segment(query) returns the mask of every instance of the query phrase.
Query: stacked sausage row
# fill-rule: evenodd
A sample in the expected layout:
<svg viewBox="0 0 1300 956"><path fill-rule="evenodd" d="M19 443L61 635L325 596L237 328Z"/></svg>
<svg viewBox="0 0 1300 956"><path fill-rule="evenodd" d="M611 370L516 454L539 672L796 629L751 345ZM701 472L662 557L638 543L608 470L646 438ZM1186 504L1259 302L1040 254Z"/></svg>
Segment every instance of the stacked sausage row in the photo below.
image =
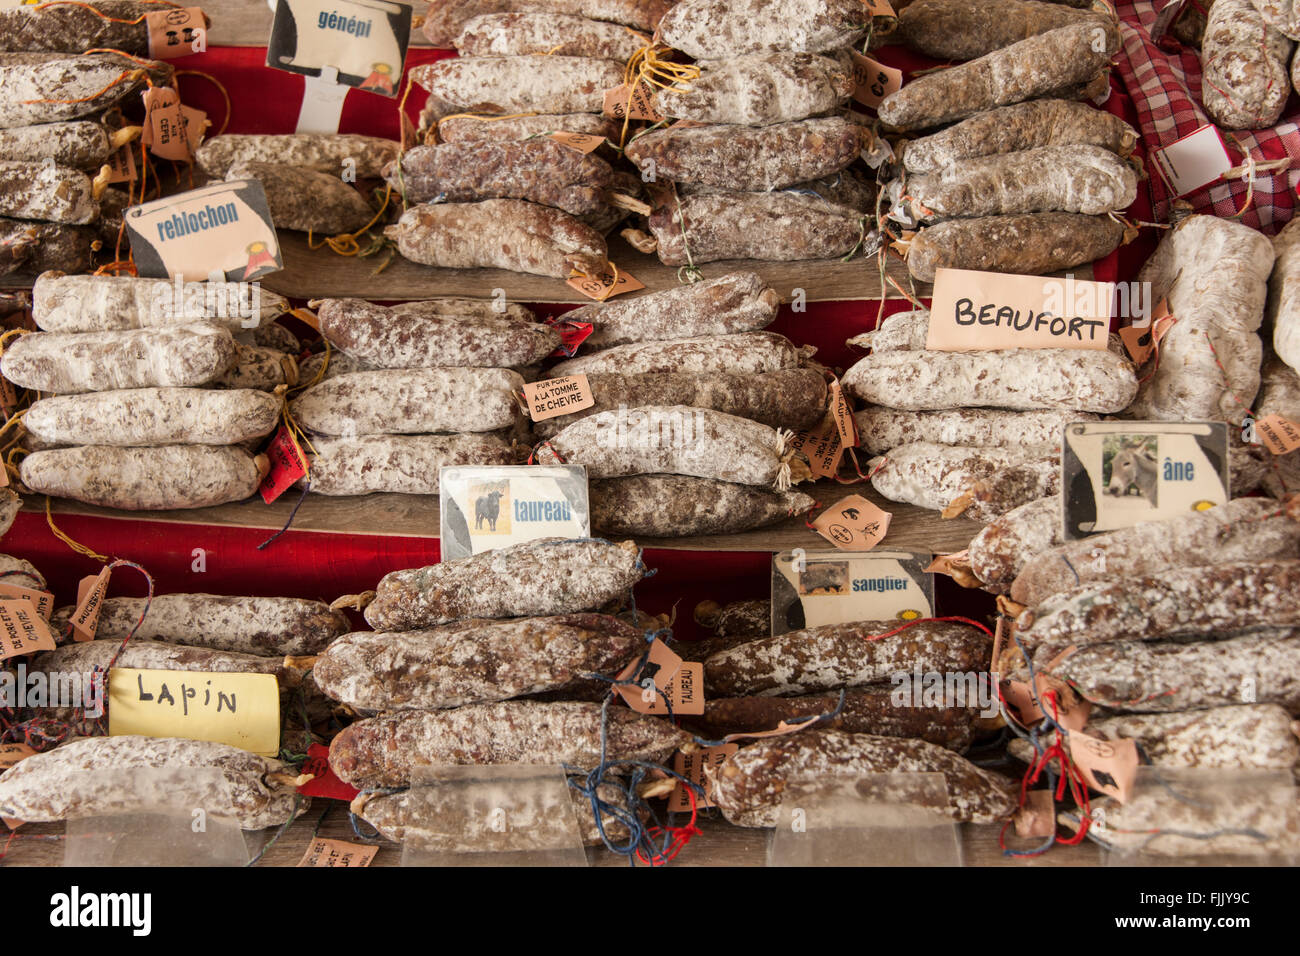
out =
<svg viewBox="0 0 1300 956"><path fill-rule="evenodd" d="M283 400L274 392L296 381L296 338L268 321L288 308L284 300L267 292L240 300L241 288L233 282L190 286L126 277L65 276L54 271L40 276L33 292L33 316L41 332L26 334L9 343L0 362L0 374L16 385L39 395L23 418L31 453L19 468L23 484L32 491L130 510L199 507L241 500L254 493L265 472L265 461L251 452L277 425Z"/></svg>

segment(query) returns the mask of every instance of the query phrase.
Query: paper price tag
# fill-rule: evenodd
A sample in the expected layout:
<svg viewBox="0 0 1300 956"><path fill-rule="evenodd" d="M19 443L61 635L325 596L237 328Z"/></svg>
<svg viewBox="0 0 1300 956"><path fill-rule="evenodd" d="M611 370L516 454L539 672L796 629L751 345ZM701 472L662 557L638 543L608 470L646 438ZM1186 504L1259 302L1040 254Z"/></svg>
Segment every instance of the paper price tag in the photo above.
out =
<svg viewBox="0 0 1300 956"><path fill-rule="evenodd" d="M1150 321L1143 326L1133 325L1120 329L1118 334L1136 366L1141 367L1150 359L1164 337L1176 322L1176 318L1169 315L1168 310L1167 299L1162 299L1154 309Z"/></svg>
<svg viewBox="0 0 1300 956"><path fill-rule="evenodd" d="M150 152L161 158L189 162L192 158L186 134L186 126L178 95L175 90L163 87L152 87L144 90L143 97L146 113L141 139Z"/></svg>
<svg viewBox="0 0 1300 956"><path fill-rule="evenodd" d="M0 600L0 660L47 650L53 650L57 645L47 622L38 613L35 606L24 600Z"/></svg>
<svg viewBox="0 0 1300 956"><path fill-rule="evenodd" d="M1276 414L1271 414L1258 419L1255 424L1256 432L1262 443L1275 455L1285 455L1300 447L1300 425Z"/></svg>
<svg viewBox="0 0 1300 956"><path fill-rule="evenodd" d="M1168 146L1156 149L1154 153L1156 164L1166 182L1177 196L1184 196L1218 180L1223 174L1234 166L1218 129L1211 125L1205 125Z"/></svg>
<svg viewBox="0 0 1300 956"><path fill-rule="evenodd" d="M656 110L654 99L654 94L642 80L629 93L629 87L625 84L606 91L603 103L603 115L620 120L627 118L649 120L653 122L662 121L665 117Z"/></svg>
<svg viewBox="0 0 1300 956"><path fill-rule="evenodd" d="M1135 740L1108 741L1093 737L1072 730L1069 734L1070 758L1080 770L1090 787L1115 798L1122 803L1127 801L1134 783L1139 762Z"/></svg>
<svg viewBox="0 0 1300 956"><path fill-rule="evenodd" d="M134 156L133 144L126 144L115 151L108 157L107 164L111 169L109 183L122 182L134 182L139 178Z"/></svg>
<svg viewBox="0 0 1300 956"><path fill-rule="evenodd" d="M34 755L36 751L27 745L18 743L2 743L0 747L0 771L8 769L27 757Z"/></svg>
<svg viewBox="0 0 1300 956"><path fill-rule="evenodd" d="M300 772L313 776L311 780L297 788L305 796L341 800L349 802L355 798L360 791L339 779L330 766L328 759L329 750L327 746L320 744L310 744L307 753L307 758Z"/></svg>
<svg viewBox="0 0 1300 956"><path fill-rule="evenodd" d="M1114 284L1069 278L1016 275L942 268L936 272L926 349L953 351L1044 348L1107 349Z"/></svg>
<svg viewBox="0 0 1300 956"><path fill-rule="evenodd" d="M533 421L542 421L595 406L595 399L586 374L579 374L525 384L524 395L529 415Z"/></svg>
<svg viewBox="0 0 1300 956"><path fill-rule="evenodd" d="M71 618L74 641L81 642L94 640L99 619L110 578L110 569L106 566L96 575L84 577L79 583L76 607Z"/></svg>
<svg viewBox="0 0 1300 956"><path fill-rule="evenodd" d="M1015 814L1014 823L1017 836L1024 838L1046 838L1054 833L1056 826L1054 802L1050 790L1034 790L1027 793L1025 805Z"/></svg>
<svg viewBox="0 0 1300 956"><path fill-rule="evenodd" d="M145 21L148 31L148 47L150 59L170 59L206 51L207 29L205 16L199 7L175 8L150 12L145 15Z"/></svg>
<svg viewBox="0 0 1300 956"><path fill-rule="evenodd" d="M37 612L44 620L48 621L52 612L54 597L52 593L25 588L15 585L0 582L0 599L25 600L36 608Z"/></svg>
<svg viewBox="0 0 1300 956"><path fill-rule="evenodd" d="M265 503L272 503L299 480L308 473L306 458L296 439L283 423L266 451L270 461L270 468L259 489Z"/></svg>
<svg viewBox="0 0 1300 956"><path fill-rule="evenodd" d="M593 276L580 275L569 278L567 284L585 296L596 301L604 301L615 296L646 288L627 271L619 270L616 277L613 272L601 272Z"/></svg>
<svg viewBox="0 0 1300 956"><path fill-rule="evenodd" d="M134 735L157 737L176 737L225 743L267 757L279 753L280 727L280 704L277 678L271 674L152 670L113 667L108 674L109 736Z"/></svg>
<svg viewBox="0 0 1300 956"><path fill-rule="evenodd" d="M186 141L191 153L196 152L202 143L208 127L211 125L205 112L182 104L180 108Z"/></svg>
<svg viewBox="0 0 1300 956"><path fill-rule="evenodd" d="M868 12L871 16L896 17L895 11L887 0L864 0Z"/></svg>
<svg viewBox="0 0 1300 956"><path fill-rule="evenodd" d="M892 515L861 496L851 495L832 505L812 522L813 529L842 550L865 551L875 547L886 535Z"/></svg>
<svg viewBox="0 0 1300 956"><path fill-rule="evenodd" d="M704 713L704 695L703 691L704 671L702 662L683 662L663 689L662 697L657 694L647 703L637 691L631 691L641 706L631 705L638 711L646 714L665 715L670 712L674 715L699 715Z"/></svg>
<svg viewBox="0 0 1300 956"><path fill-rule="evenodd" d="M840 441L846 447L854 447L857 443L857 431L850 404L845 396L839 378L834 378L829 386L829 409L838 430Z"/></svg>
<svg viewBox="0 0 1300 956"><path fill-rule="evenodd" d="M583 134L563 131L549 133L550 138L569 148L577 151L585 155L590 153L601 146L605 141L604 137L588 134Z"/></svg>
<svg viewBox="0 0 1300 956"><path fill-rule="evenodd" d="M657 637L651 644L648 656L639 676L642 686L620 686L616 689L632 709L645 713L647 708L653 705L659 693L664 692L672 679L683 666L682 659ZM637 662L633 661L616 678L621 681L631 679L636 672ZM643 685L646 680L652 681L654 689Z"/></svg>
<svg viewBox="0 0 1300 956"><path fill-rule="evenodd" d="M341 841L317 838L312 841L297 867L368 867L378 853L379 846L354 844Z"/></svg>
<svg viewBox="0 0 1300 956"><path fill-rule="evenodd" d="M790 446L804 455L808 460L811 473L814 478L833 477L837 472L844 450L836 424L829 414L814 430L796 432L789 442Z"/></svg>
<svg viewBox="0 0 1300 956"><path fill-rule="evenodd" d="M853 64L852 75L854 86L852 97L855 101L872 108L878 107L884 99L901 88L903 81L902 71L885 65L869 57L855 51L850 51L850 56Z"/></svg>
<svg viewBox="0 0 1300 956"><path fill-rule="evenodd" d="M696 802L697 810L717 806L710 798L709 788L706 784L705 767L716 768L730 756L738 752L739 744L729 743L714 747L704 748L689 754L679 751L674 755L673 770L704 789L703 797L697 797ZM679 783L670 794L668 808L670 812L684 812L690 810L690 801L685 787Z"/></svg>

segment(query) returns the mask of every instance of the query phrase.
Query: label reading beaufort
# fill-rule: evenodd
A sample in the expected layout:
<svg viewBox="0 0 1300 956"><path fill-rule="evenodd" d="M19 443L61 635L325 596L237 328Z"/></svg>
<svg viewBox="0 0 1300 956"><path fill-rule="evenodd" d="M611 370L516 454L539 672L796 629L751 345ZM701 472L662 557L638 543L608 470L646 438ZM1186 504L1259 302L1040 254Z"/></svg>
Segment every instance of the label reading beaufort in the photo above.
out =
<svg viewBox="0 0 1300 956"><path fill-rule="evenodd" d="M595 406L595 399L586 374L577 374L525 384L524 395L530 417L534 421L542 421Z"/></svg>
<svg viewBox="0 0 1300 956"><path fill-rule="evenodd" d="M327 67L337 70L337 83L394 98L402 76L411 27L412 9L411 5L380 0L280 0L276 5L265 65L273 68L318 78Z"/></svg>
<svg viewBox="0 0 1300 956"><path fill-rule="evenodd" d="M279 752L280 728L280 704L277 678L271 674L152 670L114 667L109 672L108 712L110 736L137 735L156 737L176 737L225 743L259 755L274 756Z"/></svg>
<svg viewBox="0 0 1300 956"><path fill-rule="evenodd" d="M954 351L1052 348L1107 349L1114 284L1067 278L1010 275L969 270L939 269L936 274L926 349Z"/></svg>
<svg viewBox="0 0 1300 956"><path fill-rule="evenodd" d="M280 270L283 264L263 185L256 180L223 181L127 209L125 221L133 258L141 277L172 278L179 276L185 282L206 282L215 271L231 281L249 281Z"/></svg>

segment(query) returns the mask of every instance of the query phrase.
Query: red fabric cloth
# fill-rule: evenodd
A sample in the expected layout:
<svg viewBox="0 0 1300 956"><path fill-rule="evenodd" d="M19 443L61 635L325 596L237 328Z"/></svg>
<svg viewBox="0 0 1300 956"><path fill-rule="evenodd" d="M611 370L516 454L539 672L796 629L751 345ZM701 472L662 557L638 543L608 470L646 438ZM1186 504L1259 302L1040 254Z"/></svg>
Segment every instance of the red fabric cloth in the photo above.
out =
<svg viewBox="0 0 1300 956"><path fill-rule="evenodd" d="M1150 200L1158 221L1166 221L1174 195L1149 157L1156 149L1168 146L1204 125L1213 125L1202 105L1202 69L1197 50L1186 48L1167 54L1151 40L1149 31L1156 17L1157 5L1150 0L1118 0L1117 8L1123 22L1121 26L1122 52L1115 63L1135 106L1139 128L1148 161ZM1240 218L1243 223L1272 236L1293 216L1300 177L1300 165L1271 173L1257 175L1252 204ZM1224 135L1231 155L1238 163L1245 162L1244 150L1258 162L1300 156L1300 100L1292 93L1279 123L1271 128L1231 132L1241 149L1234 149L1233 140ZM1197 212L1232 218L1246 201L1247 182L1236 180L1203 187L1185 197Z"/></svg>

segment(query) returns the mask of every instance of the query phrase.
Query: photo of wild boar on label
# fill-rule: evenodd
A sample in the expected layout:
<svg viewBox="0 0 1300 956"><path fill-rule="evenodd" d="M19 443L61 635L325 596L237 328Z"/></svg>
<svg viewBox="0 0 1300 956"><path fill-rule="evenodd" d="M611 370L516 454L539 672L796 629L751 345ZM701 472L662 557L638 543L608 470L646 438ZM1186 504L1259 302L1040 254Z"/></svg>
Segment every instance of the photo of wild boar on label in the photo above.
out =
<svg viewBox="0 0 1300 956"><path fill-rule="evenodd" d="M338 71L337 83L395 98L403 72L411 25L412 9L410 5L379 0L278 0L268 46L266 66L308 76L320 76L324 67L332 67Z"/></svg>
<svg viewBox="0 0 1300 956"><path fill-rule="evenodd" d="M796 550L774 554L772 566L772 636L814 626L861 621L904 621L933 616L934 590L933 575L925 572L932 555L898 551L874 551L860 556L848 556L840 550L812 551Z"/></svg>
<svg viewBox="0 0 1300 956"><path fill-rule="evenodd" d="M255 180L233 180L216 183L127 209L123 217L139 277L180 278L184 281L207 281L213 272L222 273L227 281L245 282L284 268L263 184Z"/></svg>
<svg viewBox="0 0 1300 956"><path fill-rule="evenodd" d="M1114 422L1068 424L1062 448L1062 476L1065 539L1072 540L1132 526L1140 522L1166 520L1225 504L1228 500L1227 428L1226 423Z"/></svg>

